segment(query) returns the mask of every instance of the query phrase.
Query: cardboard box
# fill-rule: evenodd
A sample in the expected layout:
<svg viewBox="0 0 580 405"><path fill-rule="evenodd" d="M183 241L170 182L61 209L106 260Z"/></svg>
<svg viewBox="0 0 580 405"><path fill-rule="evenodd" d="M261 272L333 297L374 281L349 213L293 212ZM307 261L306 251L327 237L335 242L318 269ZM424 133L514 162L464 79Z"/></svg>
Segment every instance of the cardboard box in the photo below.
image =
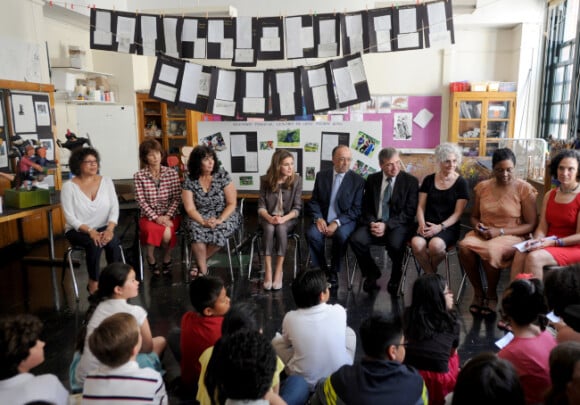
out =
<svg viewBox="0 0 580 405"><path fill-rule="evenodd" d="M83 69L85 68L85 56L86 52L79 47L77 46L69 46L69 52L70 66L74 68Z"/></svg>
<svg viewBox="0 0 580 405"><path fill-rule="evenodd" d="M94 77L89 80L93 81L94 79L95 85L95 89L103 91L110 91L110 85L109 81L107 77L100 76L98 77Z"/></svg>
<svg viewBox="0 0 580 405"><path fill-rule="evenodd" d="M20 209L24 208L28 208L41 205L46 205L50 203L50 194L49 190L40 189L27 191L25 190L6 189L4 193L5 206L8 207Z"/></svg>

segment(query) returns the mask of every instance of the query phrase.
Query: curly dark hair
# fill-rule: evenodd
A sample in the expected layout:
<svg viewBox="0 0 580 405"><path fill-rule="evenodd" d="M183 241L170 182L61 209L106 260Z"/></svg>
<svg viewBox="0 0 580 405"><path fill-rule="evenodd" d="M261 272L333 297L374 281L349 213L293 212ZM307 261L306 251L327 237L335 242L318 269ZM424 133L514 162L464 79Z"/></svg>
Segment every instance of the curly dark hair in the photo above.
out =
<svg viewBox="0 0 580 405"><path fill-rule="evenodd" d="M444 332L454 332L457 316L456 311L452 309L448 309L446 305L445 295L446 281L440 274L426 274L415 281L412 291L412 302L405 315L404 329L406 338L412 340L419 341L430 339L435 335Z"/></svg>
<svg viewBox="0 0 580 405"><path fill-rule="evenodd" d="M570 305L576 304L580 304L580 264L574 264L564 268L560 268L549 271L545 277L544 292L549 309L553 310L555 315L559 316L563 316L565 308Z"/></svg>
<svg viewBox="0 0 580 405"><path fill-rule="evenodd" d="M226 398L244 400L258 399L263 397L271 387L273 377L276 367L276 355L269 340L257 331L240 330L231 335L223 337L216 343L212 356L208 365L205 382L208 392L213 392L217 389L220 402ZM210 396L213 404L215 400L214 396ZM215 377L208 380L209 375Z"/></svg>
<svg viewBox="0 0 580 405"><path fill-rule="evenodd" d="M139 147L139 157L140 161L143 166L148 166L147 156L150 152L154 151L158 151L161 155L162 160L165 156L165 152L162 146L156 139L152 138L148 138L141 143Z"/></svg>
<svg viewBox="0 0 580 405"><path fill-rule="evenodd" d="M495 150L492 156L492 169L498 163L507 160L511 160L515 167L516 163L516 159L515 155L511 149L507 148L500 148Z"/></svg>
<svg viewBox="0 0 580 405"><path fill-rule="evenodd" d="M550 163L550 175L555 179L557 179L558 173L558 167L561 162L564 158L571 158L576 159L579 169L580 167L580 155L577 150L571 149L565 149L553 158ZM577 170L577 176L576 180L580 180L580 170Z"/></svg>
<svg viewBox="0 0 580 405"><path fill-rule="evenodd" d="M216 154L215 150L207 146L203 145L199 145L194 148L189 157L187 165L190 179L194 180L198 179L201 173L201 168L202 160L207 157L213 158L214 162L214 166L212 171L212 175L218 172L219 168L219 161Z"/></svg>
<svg viewBox="0 0 580 405"><path fill-rule="evenodd" d="M97 159L97 164L100 164L100 156L97 150L91 147L85 148L79 148L73 151L69 159L69 168L72 173L76 176L80 175L81 173L80 169L83 162L87 156L93 156Z"/></svg>
<svg viewBox="0 0 580 405"><path fill-rule="evenodd" d="M545 314L547 310L544 299L544 289L541 280L537 279L520 279L512 282L504 293L501 304L504 314L508 316L514 323L520 326L526 326L537 320L541 314Z"/></svg>
<svg viewBox="0 0 580 405"><path fill-rule="evenodd" d="M30 349L36 345L42 330L42 323L36 316L28 314L13 315L7 316L0 319L0 380L4 380L19 374L18 368L22 361L26 359L30 354Z"/></svg>

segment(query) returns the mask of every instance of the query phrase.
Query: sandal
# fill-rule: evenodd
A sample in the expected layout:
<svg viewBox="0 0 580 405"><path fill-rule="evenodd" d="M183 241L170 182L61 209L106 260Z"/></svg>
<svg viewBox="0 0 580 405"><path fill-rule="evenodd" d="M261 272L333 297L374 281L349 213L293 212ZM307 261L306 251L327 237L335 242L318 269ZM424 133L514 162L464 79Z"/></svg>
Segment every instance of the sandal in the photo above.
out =
<svg viewBox="0 0 580 405"><path fill-rule="evenodd" d="M169 262L163 262L162 265L162 271L163 275L169 275L171 271L172 261L171 259Z"/></svg>
<svg viewBox="0 0 580 405"><path fill-rule="evenodd" d="M486 318L488 319L492 319L496 317L497 313L496 309L497 307L498 302L497 298L489 298L486 300L488 304L481 308L481 315ZM493 307L489 304L493 302L495 304Z"/></svg>
<svg viewBox="0 0 580 405"><path fill-rule="evenodd" d="M482 307L479 305L475 304L471 304L469 307L469 312L474 316L481 316L482 314Z"/></svg>
<svg viewBox="0 0 580 405"><path fill-rule="evenodd" d="M161 271L157 262L153 263L151 263L148 261L149 270L152 272L153 276L157 276L161 275Z"/></svg>
<svg viewBox="0 0 580 405"><path fill-rule="evenodd" d="M197 278L199 277L203 277L207 275L207 273L202 273L199 269L198 267L192 267L191 271L190 272L190 276L192 280Z"/></svg>
<svg viewBox="0 0 580 405"><path fill-rule="evenodd" d="M498 329L499 329L505 332L512 332L512 329L510 324L509 321L506 321L502 319L498 321L497 325Z"/></svg>

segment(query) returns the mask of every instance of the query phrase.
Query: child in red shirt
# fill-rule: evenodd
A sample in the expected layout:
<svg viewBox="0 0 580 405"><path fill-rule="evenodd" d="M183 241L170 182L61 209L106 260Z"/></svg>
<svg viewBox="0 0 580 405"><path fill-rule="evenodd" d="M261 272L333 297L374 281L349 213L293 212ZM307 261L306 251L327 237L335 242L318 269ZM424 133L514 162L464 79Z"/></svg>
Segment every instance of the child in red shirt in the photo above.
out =
<svg viewBox="0 0 580 405"><path fill-rule="evenodd" d="M190 285L190 300L195 310L186 312L183 316L181 322L180 348L181 354L181 381L183 388L188 391L196 392L201 367L199 360L200 355L209 347L214 345L221 336L221 329L223 317L230 307L230 299L227 295L222 279L214 277L197 277Z"/></svg>

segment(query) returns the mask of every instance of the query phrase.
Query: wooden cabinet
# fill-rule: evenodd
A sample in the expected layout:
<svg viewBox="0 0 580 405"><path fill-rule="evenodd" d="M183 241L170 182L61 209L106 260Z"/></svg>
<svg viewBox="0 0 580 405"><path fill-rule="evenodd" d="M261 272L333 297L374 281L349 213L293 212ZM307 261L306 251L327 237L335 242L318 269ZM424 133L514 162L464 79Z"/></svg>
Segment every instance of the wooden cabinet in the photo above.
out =
<svg viewBox="0 0 580 405"><path fill-rule="evenodd" d="M187 145L192 146L198 144L197 126L197 122L202 120L204 114L194 111L185 109L164 103L154 99L150 99L148 93L137 93L137 111L139 135L139 143L148 138L152 137L158 140L169 155L175 155L179 156L181 147Z"/></svg>
<svg viewBox="0 0 580 405"><path fill-rule="evenodd" d="M450 99L449 140L458 144L462 148L464 156L491 156L499 146L499 140L513 138L514 132L516 92L452 92Z"/></svg>

